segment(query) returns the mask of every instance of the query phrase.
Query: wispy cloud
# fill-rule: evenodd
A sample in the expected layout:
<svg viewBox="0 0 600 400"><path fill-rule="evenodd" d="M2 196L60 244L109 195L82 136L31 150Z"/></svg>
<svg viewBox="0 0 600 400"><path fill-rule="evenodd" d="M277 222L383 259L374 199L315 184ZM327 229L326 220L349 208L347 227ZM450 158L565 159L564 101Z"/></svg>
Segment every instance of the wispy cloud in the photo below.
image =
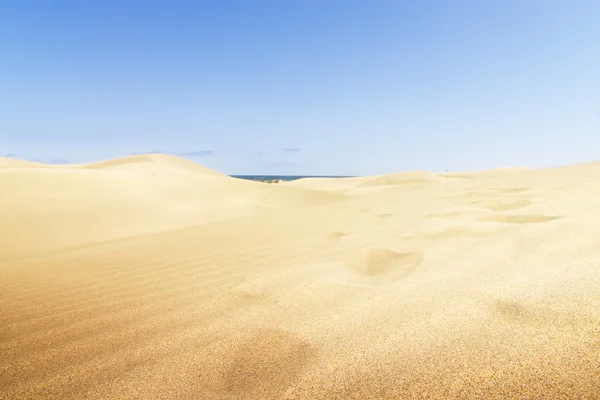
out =
<svg viewBox="0 0 600 400"><path fill-rule="evenodd" d="M282 148L281 151L284 152L289 153L293 153L300 152L300 150L299 148L295 148L291 147L292 148Z"/></svg>
<svg viewBox="0 0 600 400"><path fill-rule="evenodd" d="M140 152L130 153L133 155L156 154L170 154L183 157L203 157L210 156L214 154L211 150L202 150L182 152L169 152L162 150L154 150L152 151Z"/></svg>
<svg viewBox="0 0 600 400"><path fill-rule="evenodd" d="M208 150L196 150L198 151L183 152L177 153L177 155L187 157L203 157L210 156L214 154L212 151Z"/></svg>
<svg viewBox="0 0 600 400"><path fill-rule="evenodd" d="M1 156L4 156L2 157L12 158L16 157L16 154L14 153L8 153Z"/></svg>

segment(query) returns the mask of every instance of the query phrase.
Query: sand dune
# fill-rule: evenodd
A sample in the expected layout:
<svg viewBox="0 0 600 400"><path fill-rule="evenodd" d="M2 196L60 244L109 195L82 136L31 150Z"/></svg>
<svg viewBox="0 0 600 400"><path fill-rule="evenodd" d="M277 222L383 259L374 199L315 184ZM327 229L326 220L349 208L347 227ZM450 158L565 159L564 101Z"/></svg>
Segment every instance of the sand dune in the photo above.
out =
<svg viewBox="0 0 600 400"><path fill-rule="evenodd" d="M51 168L54 166L31 161L11 158L0 157L0 169L28 168Z"/></svg>
<svg viewBox="0 0 600 400"><path fill-rule="evenodd" d="M223 177L227 175L211 169L210 169L186 159L164 154L145 154L141 155L131 156L110 160L76 166L83 169L99 169L103 170L112 169L122 169L146 172L162 172L170 170L175 170L199 173L209 176L219 176Z"/></svg>
<svg viewBox="0 0 600 400"><path fill-rule="evenodd" d="M600 221L597 179L600 163L542 170L509 170L462 174L401 173L377 177L305 180L275 185L242 181L170 156L151 155L78 166L43 167L13 161L0 163L0 399L19 399L591 399L600 398Z"/></svg>
<svg viewBox="0 0 600 400"><path fill-rule="evenodd" d="M343 200L343 196L309 189L283 188L232 178L189 161L166 155L149 155L128 157L105 162L82 165L48 166L15 161L0 169L0 185L4 194L0 199L0 227L0 261L26 257L74 247L202 224L275 210L284 210L315 205L332 201Z"/></svg>
<svg viewBox="0 0 600 400"><path fill-rule="evenodd" d="M435 183L443 183L456 182L459 180L474 179L495 178L513 174L525 173L533 171L533 169L525 168L500 168L498 169L475 172L433 173L425 171L417 171L397 173L375 176L366 177L328 178L307 178L281 183L284 185L297 187L310 188L339 193L344 193L363 194L368 193L365 189L375 189L375 193L382 189L392 186L408 186L421 185Z"/></svg>

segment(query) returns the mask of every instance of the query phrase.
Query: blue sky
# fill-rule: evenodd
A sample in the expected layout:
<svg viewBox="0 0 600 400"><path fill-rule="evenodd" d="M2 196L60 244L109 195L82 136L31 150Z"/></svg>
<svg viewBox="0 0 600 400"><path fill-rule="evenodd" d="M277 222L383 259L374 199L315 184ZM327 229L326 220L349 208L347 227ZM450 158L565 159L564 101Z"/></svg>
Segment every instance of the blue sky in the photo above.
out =
<svg viewBox="0 0 600 400"><path fill-rule="evenodd" d="M146 152L163 152L183 156L229 174L376 174L410 170L474 170L516 165L542 167L598 160L600 156L600 2L596 0L410 1L347 0L81 1L6 0L0 3L0 154L49 162L86 162Z"/></svg>

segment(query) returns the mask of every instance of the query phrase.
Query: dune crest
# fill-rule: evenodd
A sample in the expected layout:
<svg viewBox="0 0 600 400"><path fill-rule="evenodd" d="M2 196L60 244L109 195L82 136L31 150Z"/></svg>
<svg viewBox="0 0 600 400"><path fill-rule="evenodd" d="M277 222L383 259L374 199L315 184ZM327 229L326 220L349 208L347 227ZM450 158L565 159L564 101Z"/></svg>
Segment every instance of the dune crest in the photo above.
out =
<svg viewBox="0 0 600 400"><path fill-rule="evenodd" d="M190 161L167 155L142 155L89 164L52 166L46 168L43 164L30 166L28 162L15 162L11 165L24 167L0 169L0 183L3 195L0 199L0 227L0 261L31 256L58 250L209 223L261 213L314 206L344 199L342 195L310 189L283 187L233 178Z"/></svg>
<svg viewBox="0 0 600 400"><path fill-rule="evenodd" d="M390 174L367 178L362 181L361 186L376 186L399 185L407 185L424 184L435 183L440 181L439 177L433 173L421 171L414 171L416 172L411 172Z"/></svg>
<svg viewBox="0 0 600 400"><path fill-rule="evenodd" d="M189 160L166 154L144 154L130 156L104 161L86 164L77 165L77 168L106 170L107 169L125 169L135 171L170 170L178 170L202 173L208 176L218 176L227 177L227 175L211 169Z"/></svg>
<svg viewBox="0 0 600 400"><path fill-rule="evenodd" d="M12 158L0 157L0 169L25 168L35 168L52 167L51 165L47 165L42 163L25 160L17 159Z"/></svg>

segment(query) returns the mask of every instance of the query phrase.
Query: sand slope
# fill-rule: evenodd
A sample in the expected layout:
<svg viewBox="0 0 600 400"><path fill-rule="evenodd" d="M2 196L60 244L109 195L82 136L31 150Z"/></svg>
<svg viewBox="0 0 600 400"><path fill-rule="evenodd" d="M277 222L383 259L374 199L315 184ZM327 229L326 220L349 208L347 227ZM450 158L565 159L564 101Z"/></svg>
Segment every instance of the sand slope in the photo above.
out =
<svg viewBox="0 0 600 400"><path fill-rule="evenodd" d="M0 267L0 399L418 399L595 399L600 393L600 189L596 184L600 163L544 170L490 171L458 175L415 173L332 181L317 179L276 186L238 181L189 164L180 169L176 160L159 158L141 162L53 168L6 168L0 171L0 187L3 192L0 237L4 259ZM79 222L64 222L69 214Z"/></svg>
<svg viewBox="0 0 600 400"><path fill-rule="evenodd" d="M0 164L0 185L3 194L0 198L0 261L21 258L62 249L185 227L281 209L294 209L343 199L343 196L309 189L283 188L278 189L261 183L235 179L187 160L165 155L143 155L84 165L50 166L14 160Z"/></svg>

